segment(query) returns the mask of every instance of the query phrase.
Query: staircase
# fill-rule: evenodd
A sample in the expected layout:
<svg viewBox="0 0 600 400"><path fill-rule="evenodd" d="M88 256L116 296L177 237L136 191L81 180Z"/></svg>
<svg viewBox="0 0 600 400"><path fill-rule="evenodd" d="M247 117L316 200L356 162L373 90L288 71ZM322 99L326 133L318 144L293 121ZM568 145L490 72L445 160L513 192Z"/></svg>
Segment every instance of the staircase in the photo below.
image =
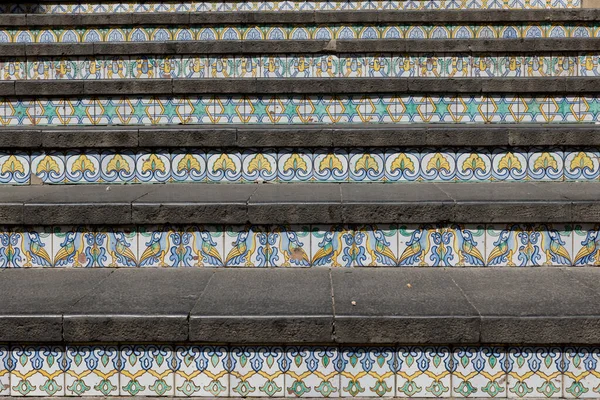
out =
<svg viewBox="0 0 600 400"><path fill-rule="evenodd" d="M600 398L600 49L600 13L593 0L477 0L98 2L91 0L60 2L39 0L35 3L0 4L0 396L61 397L99 397L504 398Z"/></svg>

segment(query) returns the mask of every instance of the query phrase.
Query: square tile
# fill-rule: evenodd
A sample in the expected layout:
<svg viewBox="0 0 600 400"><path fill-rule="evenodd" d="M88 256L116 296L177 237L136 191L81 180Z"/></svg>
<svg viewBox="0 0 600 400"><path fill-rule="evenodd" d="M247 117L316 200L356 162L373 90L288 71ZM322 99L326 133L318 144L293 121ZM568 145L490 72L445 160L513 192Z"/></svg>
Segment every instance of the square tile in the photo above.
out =
<svg viewBox="0 0 600 400"><path fill-rule="evenodd" d="M249 225L247 226L226 226L224 236L224 254L227 254L225 261L225 266L236 267L265 267L269 265L269 260L274 253L267 240L268 235L262 226Z"/></svg>
<svg viewBox="0 0 600 400"><path fill-rule="evenodd" d="M46 345L47 346L18 345L11 348L12 357L17 361L11 373L10 381L11 387L11 396L65 396L65 375L63 370L64 356L64 348L60 346Z"/></svg>
<svg viewBox="0 0 600 400"><path fill-rule="evenodd" d="M600 174L600 155L596 150L591 148L585 149L566 148L564 154L564 170L565 180L570 181L579 180L583 181L590 180L596 180Z"/></svg>
<svg viewBox="0 0 600 400"><path fill-rule="evenodd" d="M600 348L584 346L578 347L570 346L565 348L564 355L565 370L563 374L564 385L563 394L564 398L598 398L600 391L600 373L598 373L598 363L600 359Z"/></svg>
<svg viewBox="0 0 600 400"><path fill-rule="evenodd" d="M223 226L219 225L194 225L192 226L187 226L182 229L189 234L186 238L186 243L191 234L193 246L191 246L192 253L192 259L191 266L212 267L223 266L225 258L224 241L224 235Z"/></svg>
<svg viewBox="0 0 600 400"><path fill-rule="evenodd" d="M305 346L293 346L286 348L286 357L289 361L289 369L285 372L286 397L307 397L311 398L320 397L338 397L340 393L340 383L338 371L335 364L340 356L337 347Z"/></svg>
<svg viewBox="0 0 600 400"><path fill-rule="evenodd" d="M471 56L467 54L446 54L445 59L445 73L447 77L452 78L471 77Z"/></svg>
<svg viewBox="0 0 600 400"><path fill-rule="evenodd" d="M242 167L241 154L238 152L224 152L223 150L216 149L207 151L207 182L235 182L240 180L242 175Z"/></svg>
<svg viewBox="0 0 600 400"><path fill-rule="evenodd" d="M526 66L524 57L520 56L512 55L500 55L497 59L497 64L499 69L499 73L501 77L522 77L526 76L525 72Z"/></svg>
<svg viewBox="0 0 600 400"><path fill-rule="evenodd" d="M349 181L359 181L374 182L383 181L385 170L385 163L383 151L376 148L369 149L361 148L352 149L348 156L349 158Z"/></svg>
<svg viewBox="0 0 600 400"><path fill-rule="evenodd" d="M578 58L578 76L600 76L600 54L580 54Z"/></svg>
<svg viewBox="0 0 600 400"><path fill-rule="evenodd" d="M467 148L463 149L457 149L455 156L456 164L456 180L464 182L485 182L490 180L492 176L492 159L491 154L487 148Z"/></svg>
<svg viewBox="0 0 600 400"><path fill-rule="evenodd" d="M79 57L79 75L81 79L87 80L110 79L124 79L128 75L129 57L117 57L111 58L109 57L105 58L93 56ZM110 78L108 78L108 71L111 71Z"/></svg>
<svg viewBox="0 0 600 400"><path fill-rule="evenodd" d="M398 236L399 240L398 249L398 266L426 266L430 265L432 260L429 260L429 256L431 235L436 232L436 227L432 225L400 225L398 228ZM442 261L438 259L437 262Z"/></svg>
<svg viewBox="0 0 600 400"><path fill-rule="evenodd" d="M348 169L349 165L348 155L345 150L340 148L331 150L321 149L317 149L313 154L313 175L315 180L320 181L344 182L348 180L349 173Z"/></svg>
<svg viewBox="0 0 600 400"><path fill-rule="evenodd" d="M80 72L82 68L81 64L77 58L71 58L62 57L58 58L54 58L52 61L52 65L53 71L52 75L53 79L62 80L70 80L81 79L82 77Z"/></svg>
<svg viewBox="0 0 600 400"><path fill-rule="evenodd" d="M65 174L64 182L69 184L76 183L96 183L100 181L101 171L101 156L98 151L76 150L69 150L64 154Z"/></svg>
<svg viewBox="0 0 600 400"><path fill-rule="evenodd" d="M310 242L311 237L310 232L310 226L306 225L274 225L269 227L267 239L271 250L269 253L270 257L269 262L269 267L310 267L310 251L311 247Z"/></svg>
<svg viewBox="0 0 600 400"><path fill-rule="evenodd" d="M419 77L438 78L447 76L446 65L446 60L443 56L439 56L432 54L424 54L419 56Z"/></svg>
<svg viewBox="0 0 600 400"><path fill-rule="evenodd" d="M175 396L174 384L175 382L174 375L174 351L172 346L166 345L126 345L121 347L120 352L121 362L123 366L120 375L120 396Z"/></svg>
<svg viewBox="0 0 600 400"><path fill-rule="evenodd" d="M177 55L171 55L167 56L163 56L155 59L156 65L157 78L169 79L173 79L180 78L184 77L184 71L182 57Z"/></svg>
<svg viewBox="0 0 600 400"><path fill-rule="evenodd" d="M185 149L181 150L175 150L170 153L171 163L171 180L177 182L205 182L207 170L206 157L204 150L198 149Z"/></svg>
<svg viewBox="0 0 600 400"><path fill-rule="evenodd" d="M152 152L145 150L140 150L136 155L136 181L144 183L162 183L167 182L171 174L170 169L171 164L170 159L170 155L167 150L153 149Z"/></svg>
<svg viewBox="0 0 600 400"><path fill-rule="evenodd" d="M358 249L358 257L356 257L356 266L394 266L398 265L398 229L396 225L381 224L375 225L361 225L356 228L354 236L354 244Z"/></svg>
<svg viewBox="0 0 600 400"><path fill-rule="evenodd" d="M394 54L392 57L392 76L397 77L415 77L419 76L419 57L407 54Z"/></svg>
<svg viewBox="0 0 600 400"><path fill-rule="evenodd" d="M131 77L136 79L153 78L157 78L157 63L154 57L141 56L131 57L130 69L131 67ZM107 71L107 77L110 75Z"/></svg>
<svg viewBox="0 0 600 400"><path fill-rule="evenodd" d="M27 63L24 59L8 58L10 59L5 59L0 62L1 79L5 81L23 80L27 78Z"/></svg>
<svg viewBox="0 0 600 400"><path fill-rule="evenodd" d="M502 363L506 356L506 350L501 347L490 347L486 346L480 347L463 346L453 349L453 355L455 368L452 374L452 397L502 398L507 396L507 377L506 373L502 368Z"/></svg>
<svg viewBox="0 0 600 400"><path fill-rule="evenodd" d="M44 183L55 184L64 182L65 176L65 157L63 152L53 151L48 153L41 153L33 152L31 155L31 172Z"/></svg>
<svg viewBox="0 0 600 400"><path fill-rule="evenodd" d="M235 66L235 70L234 75L239 78L254 78L261 77L261 60L260 56L237 56L236 54L234 61Z"/></svg>
<svg viewBox="0 0 600 400"><path fill-rule="evenodd" d="M287 60L285 55L266 55L261 57L261 73L263 78L279 78L288 77L287 73Z"/></svg>
<svg viewBox="0 0 600 400"><path fill-rule="evenodd" d="M182 58L182 77L189 78L201 78L208 77L208 67L209 63L207 58L201 55L187 56L183 55Z"/></svg>
<svg viewBox="0 0 600 400"><path fill-rule="evenodd" d="M562 96L553 96L548 98L547 105L548 109L547 113L549 122L562 123L573 123L578 122L582 119L581 110L580 97L574 96Z"/></svg>
<svg viewBox="0 0 600 400"><path fill-rule="evenodd" d="M600 266L600 257L598 254L598 250L600 243L600 225L594 224L579 224L574 227L572 234L573 236L573 266Z"/></svg>
<svg viewBox="0 0 600 400"><path fill-rule="evenodd" d="M525 77L539 77L552 76L552 58L549 56L542 56L535 55L531 56L524 56Z"/></svg>
<svg viewBox="0 0 600 400"><path fill-rule="evenodd" d="M508 356L506 364L508 392L509 397L546 398L561 397L563 385L562 384L561 365L563 362L563 355L559 347L512 347L508 349Z"/></svg>
<svg viewBox="0 0 600 400"><path fill-rule="evenodd" d="M562 181L564 177L563 173L564 169L564 162L563 164L564 154L560 148L530 148L527 155L528 159L528 178L537 181Z"/></svg>
<svg viewBox="0 0 600 400"><path fill-rule="evenodd" d="M176 229L169 225L150 225L148 226L138 226L138 255L137 253L138 265L141 267L166 267L170 265L166 262L170 262L169 257L171 246L169 235Z"/></svg>
<svg viewBox="0 0 600 400"><path fill-rule="evenodd" d="M573 77L578 76L578 71L577 64L578 58L574 56L570 56L557 54L552 54L552 76L566 76ZM585 57L584 59L584 65L585 63Z"/></svg>
<svg viewBox="0 0 600 400"><path fill-rule="evenodd" d="M0 150L0 184L9 184L13 185L24 184L29 184L31 175L30 164L30 157L27 152L11 151L6 152Z"/></svg>
<svg viewBox="0 0 600 400"><path fill-rule="evenodd" d="M10 377L10 371L13 367L13 360L10 360L11 355L10 353L10 349L8 345L0 345L0 396L10 396L11 392Z"/></svg>
<svg viewBox="0 0 600 400"><path fill-rule="evenodd" d="M341 397L394 397L395 393L395 375L398 370L397 356L394 349L390 347L357 347L347 348L341 347L341 362L344 368L340 370L341 380Z"/></svg>
<svg viewBox="0 0 600 400"><path fill-rule="evenodd" d="M280 397L284 395L285 391L284 375L289 367L283 348L275 346L249 346L230 348L231 356L230 387L230 397Z"/></svg>
<svg viewBox="0 0 600 400"><path fill-rule="evenodd" d="M136 181L136 155L134 152L125 150L126 151L121 150L117 152L113 150L105 150L101 152L101 179L107 183L123 183Z"/></svg>
<svg viewBox="0 0 600 400"><path fill-rule="evenodd" d="M213 78L233 78L235 75L234 56L219 56L215 57L208 57L208 77Z"/></svg>
<svg viewBox="0 0 600 400"><path fill-rule="evenodd" d="M177 367L175 373L175 396L186 396L217 397L228 396L229 392L229 355L227 347L217 346L177 346L175 349Z"/></svg>
<svg viewBox="0 0 600 400"><path fill-rule="evenodd" d="M420 175L420 149L387 148L384 155L385 159L385 180L393 182L402 181L406 181L413 182L419 179Z"/></svg>
<svg viewBox="0 0 600 400"><path fill-rule="evenodd" d="M283 148L278 150L277 159L277 164L278 172L277 179L281 182L294 182L311 180L313 176L312 149L301 149Z"/></svg>
<svg viewBox="0 0 600 400"><path fill-rule="evenodd" d="M0 235L3 239L2 241L13 246L14 253L13 257L6 257L10 251L0 252L0 267L32 267L36 268L43 267L50 267L54 266L53 260L51 255L52 251L53 236L51 227L12 227L5 229Z"/></svg>
<svg viewBox="0 0 600 400"><path fill-rule="evenodd" d="M313 77L321 78L334 77L339 77L340 75L342 64L341 60L339 59L337 55L314 55L312 58L313 71L312 74Z"/></svg>
<svg viewBox="0 0 600 400"><path fill-rule="evenodd" d="M396 397L450 397L451 387L452 353L448 347L442 346L428 346L424 347L416 346L400 346L397 351L398 363L398 371L396 377Z"/></svg>
<svg viewBox="0 0 600 400"><path fill-rule="evenodd" d="M477 78L482 77L487 78L500 76L501 74L498 63L498 58L494 56L486 55L475 55L471 57L471 73L473 77Z"/></svg>
<svg viewBox="0 0 600 400"><path fill-rule="evenodd" d="M42 58L27 62L27 80L47 80L54 79L54 71L52 59L48 58Z"/></svg>
<svg viewBox="0 0 600 400"><path fill-rule="evenodd" d="M242 180L248 182L274 182L277 176L277 155L275 149L264 148L266 149L247 149L243 151L241 155L242 167Z"/></svg>
<svg viewBox="0 0 600 400"><path fill-rule="evenodd" d="M313 225L311 228L311 265L314 267L324 266L325 267L348 267L352 266L352 258L350 255L350 251L354 238L354 233L348 226L342 225Z"/></svg>
<svg viewBox="0 0 600 400"><path fill-rule="evenodd" d="M105 396L118 395L119 391L119 351L117 346L100 346L96 345L90 346L74 346L68 345L66 351L66 360L68 367L66 371L65 378L66 396Z"/></svg>
<svg viewBox="0 0 600 400"><path fill-rule="evenodd" d="M313 61L312 56L300 54L288 54L286 60L286 69L285 76L288 76L292 78L308 78L313 77L313 72L312 67Z"/></svg>

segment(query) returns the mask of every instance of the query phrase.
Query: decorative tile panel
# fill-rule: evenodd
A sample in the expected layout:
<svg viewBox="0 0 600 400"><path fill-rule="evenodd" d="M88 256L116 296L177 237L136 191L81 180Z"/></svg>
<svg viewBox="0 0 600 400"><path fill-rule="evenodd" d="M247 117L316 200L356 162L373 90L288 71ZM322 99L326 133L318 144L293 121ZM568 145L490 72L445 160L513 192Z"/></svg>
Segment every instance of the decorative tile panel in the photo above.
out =
<svg viewBox="0 0 600 400"><path fill-rule="evenodd" d="M66 396L113 396L119 394L119 379L120 367L119 358L120 354L117 346L100 346L93 345L89 346L67 346L66 351L67 368L65 372Z"/></svg>
<svg viewBox="0 0 600 400"><path fill-rule="evenodd" d="M230 349L231 355L230 386L231 385L230 397L280 397L285 395L285 384L284 377L289 368L289 362L282 347L252 346L250 347L234 347Z"/></svg>
<svg viewBox="0 0 600 400"><path fill-rule="evenodd" d="M175 365L173 347L168 345L131 345L121 347L120 353L121 361L123 366L120 375L120 396L173 396L175 393L174 385L175 381L173 372Z"/></svg>
<svg viewBox="0 0 600 400"><path fill-rule="evenodd" d="M65 396L65 376L64 371L68 366L64 359L64 348L59 346L47 345L40 346L32 345L14 346L11 351L11 362L14 367L11 371L10 383L11 385L11 396Z"/></svg>
<svg viewBox="0 0 600 400"><path fill-rule="evenodd" d="M523 398L543 398L561 397L563 386L562 380L563 354L559 348L551 347L522 347L518 348L512 347L508 349L508 356L504 364L508 377L507 383L510 397Z"/></svg>

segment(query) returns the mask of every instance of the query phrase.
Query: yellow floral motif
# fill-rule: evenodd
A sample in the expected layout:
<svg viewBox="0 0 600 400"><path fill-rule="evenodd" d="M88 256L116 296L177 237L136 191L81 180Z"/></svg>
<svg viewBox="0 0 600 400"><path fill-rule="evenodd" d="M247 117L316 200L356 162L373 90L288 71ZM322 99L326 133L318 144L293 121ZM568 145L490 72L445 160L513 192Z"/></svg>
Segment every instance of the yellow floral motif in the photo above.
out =
<svg viewBox="0 0 600 400"><path fill-rule="evenodd" d="M549 168L558 169L558 165L557 162L554 157L550 154L546 152L543 153L537 158L534 164L534 170L543 169Z"/></svg>
<svg viewBox="0 0 600 400"><path fill-rule="evenodd" d="M12 155L8 157L8 158L4 163L0 171L1 174L18 172L25 173L23 164L17 159L15 155Z"/></svg>
<svg viewBox="0 0 600 400"><path fill-rule="evenodd" d="M484 171L487 169L483 160L478 154L472 153L464 162L462 166L462 171L469 171L469 170L473 171L480 170Z"/></svg>
<svg viewBox="0 0 600 400"><path fill-rule="evenodd" d="M308 169L307 165L303 158L299 155L295 153L284 163L284 172L290 170L301 170L306 172Z"/></svg>
<svg viewBox="0 0 600 400"><path fill-rule="evenodd" d="M259 153L251 160L248 166L247 171L249 173L264 171L271 173L272 171L272 167L270 163L263 155Z"/></svg>
<svg viewBox="0 0 600 400"><path fill-rule="evenodd" d="M213 172L216 172L220 170L224 171L231 170L232 172L236 172L236 167L232 159L226 154L221 154L217 159L214 164L213 168Z"/></svg>
<svg viewBox="0 0 600 400"><path fill-rule="evenodd" d="M521 162L518 159L513 153L509 152L501 158L498 167L499 170L506 169L510 171L510 170L515 169L521 172L522 168Z"/></svg>
<svg viewBox="0 0 600 400"><path fill-rule="evenodd" d="M391 171L399 170L403 171L406 170L411 172L415 172L415 167L413 161L407 156L403 153L402 153L392 162L391 167Z"/></svg>
<svg viewBox="0 0 600 400"><path fill-rule="evenodd" d="M47 155L40 161L36 170L36 174L49 173L53 171L56 173L60 173L60 169L58 165L54 159L51 156Z"/></svg>
<svg viewBox="0 0 600 400"><path fill-rule="evenodd" d="M588 168L588 169L593 170L593 162L591 158L587 154L583 152L579 152L573 159L570 164L570 168L571 170Z"/></svg>
<svg viewBox="0 0 600 400"><path fill-rule="evenodd" d="M325 170L332 170L337 169L342 172L343 168L342 163L338 157L334 154L328 154L321 162L319 165L319 172L321 172Z"/></svg>
<svg viewBox="0 0 600 400"><path fill-rule="evenodd" d="M106 170L107 173L124 171L126 173L130 173L130 167L126 160L121 156L121 155L118 154L114 155L112 159L108 162Z"/></svg>
<svg viewBox="0 0 600 400"><path fill-rule="evenodd" d="M372 170L375 172L379 172L379 167L376 161L372 156L368 154L363 154L359 159L356 164L355 168L355 172L357 172L361 170L367 171Z"/></svg>
<svg viewBox="0 0 600 400"><path fill-rule="evenodd" d="M73 173L77 171L83 172L88 171L89 171L94 174L95 170L93 163L86 155L82 154L75 161L72 166L71 171Z"/></svg>
<svg viewBox="0 0 600 400"><path fill-rule="evenodd" d="M436 153L430 160L427 165L427 167L426 171L429 171L434 170L439 171L443 169L450 171L450 164L446 158L440 153Z"/></svg>
<svg viewBox="0 0 600 400"><path fill-rule="evenodd" d="M165 172L165 166L162 160L155 154L151 154L147 160L142 164L142 173L158 171L163 172Z"/></svg>
<svg viewBox="0 0 600 400"><path fill-rule="evenodd" d="M181 172L184 171L189 172L195 170L199 172L201 171L201 167L200 164L196 158L195 158L190 154L186 154L179 162L177 166L177 172Z"/></svg>

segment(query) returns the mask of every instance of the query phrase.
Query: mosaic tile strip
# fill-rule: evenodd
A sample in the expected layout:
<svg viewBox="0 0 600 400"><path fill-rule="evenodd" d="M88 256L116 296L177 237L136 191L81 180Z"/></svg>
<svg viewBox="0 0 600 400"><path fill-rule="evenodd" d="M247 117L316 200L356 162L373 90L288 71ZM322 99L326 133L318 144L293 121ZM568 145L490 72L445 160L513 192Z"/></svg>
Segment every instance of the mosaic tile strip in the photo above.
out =
<svg viewBox="0 0 600 400"><path fill-rule="evenodd" d="M573 225L561 224L453 224L444 225L402 225L394 224L332 225L234 225L88 226L0 227L0 268L47 267L357 267L382 266L505 266L600 266L600 225L584 224ZM179 382L188 386L188 390L194 390L189 382ZM352 376L345 386L354 385ZM458 386L455 391L468 390ZM298 388L288 388L295 393Z"/></svg>
<svg viewBox="0 0 600 400"><path fill-rule="evenodd" d="M155 150L97 149L53 151L0 151L0 185L28 185L34 175L43 183L54 184L151 183L206 182L210 183L303 182L390 182L394 183L415 182L484 182L507 181L597 181L600 176L600 149L560 147L545 148L325 148L233 149L197 149Z"/></svg>
<svg viewBox="0 0 600 400"><path fill-rule="evenodd" d="M470 39L474 38L497 39L536 38L544 37L553 38L600 37L600 24L593 22L572 23L551 22L535 24L516 23L512 25L484 25L480 24L458 25L388 25L376 24L366 25L358 24L352 25L334 24L326 26L288 25L265 25L261 26L243 25L226 25L217 27L197 26L178 26L134 27L126 26L102 28L71 28L5 29L0 29L0 43L59 43L102 42L139 42L237 40L280 40L284 39L301 40L319 39L323 40L370 39Z"/></svg>
<svg viewBox="0 0 600 400"><path fill-rule="evenodd" d="M149 56L132 57L128 56L57 58L27 60L23 59L10 59L0 60L0 80L81 80L115 79L240 78L393 78L406 77L453 78L462 77L479 78L502 77L527 78L562 76L600 76L600 54L583 53L579 55L557 54L537 55L506 55L490 54L474 55L460 54L430 55L386 53L382 54L312 55L259 55L245 56L223 55L213 56L195 55Z"/></svg>
<svg viewBox="0 0 600 400"><path fill-rule="evenodd" d="M107 396L122 395L229 397L327 397L360 398L369 397L434 398L598 398L600 393L598 385L600 346L571 347L487 346L468 347L432 346L367 347L279 346L210 346L198 344L173 345L71 345L53 346L32 344L25 346L0 345L0 369L1 395L28 396Z"/></svg>
<svg viewBox="0 0 600 400"><path fill-rule="evenodd" d="M8 98L0 99L0 126L33 126L152 125L245 124L314 124L447 123L597 123L600 119L600 97L571 95L563 96L525 96L450 94L442 96L436 95L373 94L306 95L270 94L266 95L200 95L169 97L157 97L121 96L97 98Z"/></svg>
<svg viewBox="0 0 600 400"><path fill-rule="evenodd" d="M396 0L379 0L363 1L264 1L232 2L191 1L183 2L119 2L111 3L91 2L87 3L79 2L43 3L45 4L31 3L9 4L0 5L0 13L72 14L109 13L192 12L224 12L247 11L281 11L378 10L408 10L441 9L520 9L577 8L581 7L581 0L563 0L557 1L535 0L517 0L509 2L494 0L476 0L468 2L462 2L451 0L416 0L412 1Z"/></svg>

